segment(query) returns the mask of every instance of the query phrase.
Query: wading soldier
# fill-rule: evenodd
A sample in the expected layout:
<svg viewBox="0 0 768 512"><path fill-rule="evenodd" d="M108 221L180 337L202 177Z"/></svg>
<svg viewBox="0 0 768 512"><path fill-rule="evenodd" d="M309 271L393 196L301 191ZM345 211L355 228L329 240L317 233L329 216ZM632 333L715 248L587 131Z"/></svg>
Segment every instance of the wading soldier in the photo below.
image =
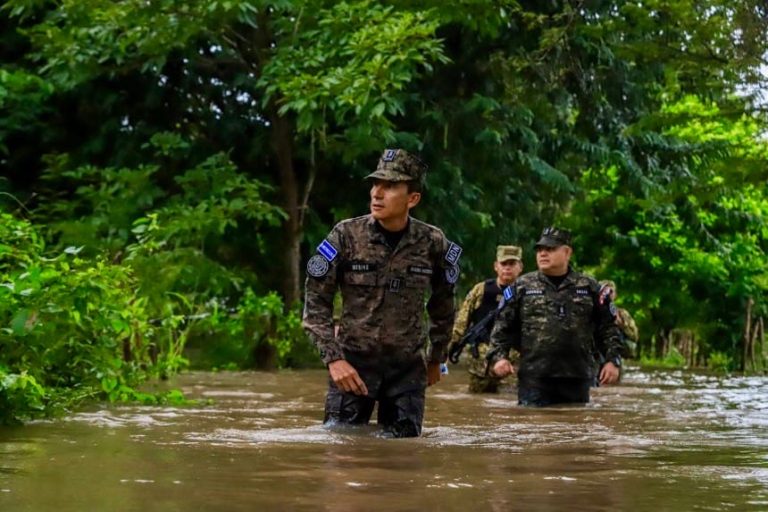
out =
<svg viewBox="0 0 768 512"><path fill-rule="evenodd" d="M511 245L497 246L496 257L493 267L497 276L476 284L467 295L457 315L453 330L452 345L458 343L468 330L496 309L502 297L502 290L513 282L521 273L523 269L522 256L522 248ZM478 345L478 358L470 356L468 371L470 375L469 392L474 393L496 393L502 379L487 371L487 364L486 357L488 350L488 339Z"/></svg>
<svg viewBox="0 0 768 512"><path fill-rule="evenodd" d="M621 363L621 344L615 320L615 307L607 294L600 294L597 280L571 269L569 263L572 253L570 232L552 227L544 229L540 239L535 246L538 271L524 274L511 285L508 301L501 310L492 332L488 358L496 376L503 377L515 371L507 356L511 347L520 354L518 377L518 400L521 405L542 406L559 403L585 403L589 401L589 392L595 376L594 343L607 360L599 372L600 384L611 384L618 380Z"/></svg>
<svg viewBox="0 0 768 512"><path fill-rule="evenodd" d="M410 217L409 213L420 201L426 166L416 157L401 149L386 149L381 157L376 170L370 176L370 214L339 222L319 246L307 264L306 296L303 323L328 368L330 376L325 406L325 424L367 424L378 401L378 422L387 434L397 437L420 436L424 412L425 388L440 380L440 371L454 318L454 287L459 275L460 247L448 241L441 230ZM341 291L342 305L338 334L334 335L332 312L334 292ZM425 326L425 307L429 318L429 328ZM429 333L429 354L425 353Z"/></svg>

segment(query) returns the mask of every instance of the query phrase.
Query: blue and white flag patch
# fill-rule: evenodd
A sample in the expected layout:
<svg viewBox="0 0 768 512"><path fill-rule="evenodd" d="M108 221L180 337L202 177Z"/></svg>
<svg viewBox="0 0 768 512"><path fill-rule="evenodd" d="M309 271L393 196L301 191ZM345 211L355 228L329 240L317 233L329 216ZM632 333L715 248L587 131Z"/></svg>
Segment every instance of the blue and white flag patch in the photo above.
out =
<svg viewBox="0 0 768 512"><path fill-rule="evenodd" d="M326 239L317 247L317 250L329 263L333 261L338 254L338 250Z"/></svg>
<svg viewBox="0 0 768 512"><path fill-rule="evenodd" d="M513 288L510 286L508 286L504 288L503 292L503 296L505 301L509 301L513 299L515 295L514 292Z"/></svg>
<svg viewBox="0 0 768 512"><path fill-rule="evenodd" d="M460 246L452 242L451 241L448 250L446 251L445 258L451 265L456 265L458 262L460 257L463 250Z"/></svg>

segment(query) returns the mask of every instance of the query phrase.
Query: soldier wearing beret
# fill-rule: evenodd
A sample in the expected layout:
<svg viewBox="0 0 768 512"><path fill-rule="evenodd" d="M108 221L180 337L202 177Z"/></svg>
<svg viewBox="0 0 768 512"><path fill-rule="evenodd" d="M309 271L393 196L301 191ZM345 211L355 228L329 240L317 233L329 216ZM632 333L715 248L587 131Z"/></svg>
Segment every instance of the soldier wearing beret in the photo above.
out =
<svg viewBox="0 0 768 512"><path fill-rule="evenodd" d="M325 407L325 424L367 424L378 401L378 422L387 434L396 437L420 436L424 414L425 388L440 380L440 364L446 360L445 350L454 318L454 287L459 275L460 246L448 241L440 229L412 218L409 213L420 201L426 167L420 159L402 149L388 149L383 152L375 172L370 174L370 214L342 221L334 227L307 264L306 294L303 325L318 348L330 375ZM335 291L340 290L342 302L338 333L334 334L332 311ZM425 309L430 322L425 325Z"/></svg>
<svg viewBox="0 0 768 512"><path fill-rule="evenodd" d="M497 247L495 262L493 266L496 276L476 284L469 292L457 314L456 321L454 325L451 345L458 343L468 330L497 308L502 298L502 290L513 282L521 273L523 269L522 256L522 248L514 245L501 245ZM470 357L468 371L470 375L469 392L474 393L496 393L502 379L488 372L485 356L488 352L488 340L478 346L478 358Z"/></svg>
<svg viewBox="0 0 768 512"><path fill-rule="evenodd" d="M608 360L600 369L598 378L601 384L611 384L618 380L621 364L621 345L618 328L615 322L615 308L608 293L602 293L596 280L572 269L569 264L572 253L570 232L552 226L544 229L535 247L538 271L521 275L510 288L507 302L501 310L491 334L491 349L487 357L495 375L503 377L515 371L508 358L511 348L520 354L518 374L518 400L521 405L542 406L560 403L585 403L589 401L589 391L595 377L596 366L593 354L594 345Z"/></svg>

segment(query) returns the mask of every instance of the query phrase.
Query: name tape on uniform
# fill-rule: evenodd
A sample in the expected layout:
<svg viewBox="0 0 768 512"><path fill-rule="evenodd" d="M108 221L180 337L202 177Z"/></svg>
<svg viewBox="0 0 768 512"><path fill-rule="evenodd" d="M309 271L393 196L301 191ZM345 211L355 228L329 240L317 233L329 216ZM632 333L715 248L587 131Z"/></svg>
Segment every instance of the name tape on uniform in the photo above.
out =
<svg viewBox="0 0 768 512"><path fill-rule="evenodd" d="M589 295L590 293L588 288L576 288L576 294L579 295Z"/></svg>
<svg viewBox="0 0 768 512"><path fill-rule="evenodd" d="M330 263L337 257L338 251L326 238L317 248L317 251Z"/></svg>
<svg viewBox="0 0 768 512"><path fill-rule="evenodd" d="M412 265L407 267L408 273L420 275L432 275L434 270L430 267L414 266Z"/></svg>
<svg viewBox="0 0 768 512"><path fill-rule="evenodd" d="M545 294L544 290L538 289L535 289L531 290L525 290L525 295L528 296L541 296Z"/></svg>

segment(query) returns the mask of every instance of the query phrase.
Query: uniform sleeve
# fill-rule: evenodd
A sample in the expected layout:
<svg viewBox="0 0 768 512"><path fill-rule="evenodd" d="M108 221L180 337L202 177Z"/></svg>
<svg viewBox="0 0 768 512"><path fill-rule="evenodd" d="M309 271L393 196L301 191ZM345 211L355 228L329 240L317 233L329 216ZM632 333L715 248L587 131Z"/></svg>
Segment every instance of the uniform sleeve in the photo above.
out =
<svg viewBox="0 0 768 512"><path fill-rule="evenodd" d="M609 298L601 303L597 300L594 307L595 321L595 339L598 351L606 356L606 360L611 360L621 356L623 346L621 340L619 328L616 323L617 308ZM598 293L597 285L595 286L594 293Z"/></svg>
<svg viewBox="0 0 768 512"><path fill-rule="evenodd" d="M509 353L512 348L519 350L518 327L519 318L517 314L519 297L515 286L513 284L510 289L514 291L513 296L504 304L497 317L492 330L490 340L490 346L487 358L491 366L501 359L509 359Z"/></svg>
<svg viewBox="0 0 768 512"><path fill-rule="evenodd" d="M338 284L340 263L343 259L342 250L342 234L337 226L318 247L317 251L309 260L306 271L307 275L305 283L305 300L303 316L303 327L319 351L322 361L326 364L344 358L343 352L336 339L334 333L333 315L334 309L334 297Z"/></svg>
<svg viewBox="0 0 768 512"><path fill-rule="evenodd" d="M455 322L453 328L451 343L457 343L465 334L469 326L469 320L470 316L478 307L482 298L484 283L479 283L470 290L457 313Z"/></svg>
<svg viewBox="0 0 768 512"><path fill-rule="evenodd" d="M461 250L458 246L449 242L441 236L440 252L433 256L438 260L433 263L432 293L427 304L427 311L429 318L429 335L431 346L429 357L429 362L445 362L447 358L446 348L451 337L451 332L455 317L455 285L459 274L458 260Z"/></svg>

